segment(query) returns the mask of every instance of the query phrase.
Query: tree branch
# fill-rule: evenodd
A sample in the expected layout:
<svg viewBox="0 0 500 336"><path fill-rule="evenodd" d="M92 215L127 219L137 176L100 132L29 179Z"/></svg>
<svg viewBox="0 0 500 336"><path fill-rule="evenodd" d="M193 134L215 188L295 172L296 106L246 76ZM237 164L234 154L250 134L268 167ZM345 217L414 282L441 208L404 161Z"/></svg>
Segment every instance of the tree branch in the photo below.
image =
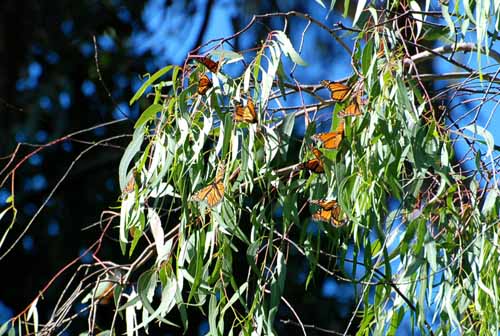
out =
<svg viewBox="0 0 500 336"><path fill-rule="evenodd" d="M458 51L467 52L480 52L486 55L484 48L478 49L476 44L472 43L458 43L444 46L433 49L430 51L424 51L411 56L411 61L416 64L432 58L436 53L441 55L450 53L454 53ZM497 62L500 63L500 53L492 49L491 48L487 54Z"/></svg>

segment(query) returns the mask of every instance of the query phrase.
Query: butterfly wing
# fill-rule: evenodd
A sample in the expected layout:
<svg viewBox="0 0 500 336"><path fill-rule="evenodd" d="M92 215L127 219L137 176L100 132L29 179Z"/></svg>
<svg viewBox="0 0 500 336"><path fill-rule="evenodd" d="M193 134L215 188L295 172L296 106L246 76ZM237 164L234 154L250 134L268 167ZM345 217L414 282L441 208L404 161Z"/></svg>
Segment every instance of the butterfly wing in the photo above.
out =
<svg viewBox="0 0 500 336"><path fill-rule="evenodd" d="M321 151L320 150L316 148L312 148L312 151L314 155L316 158L317 159L321 161L322 155Z"/></svg>
<svg viewBox="0 0 500 336"><path fill-rule="evenodd" d="M336 200L311 200L310 203L313 204L320 206L323 210L331 210L338 207L338 204Z"/></svg>
<svg viewBox="0 0 500 336"><path fill-rule="evenodd" d="M209 206L213 207L220 203L223 198L224 192L224 185L222 181L219 182L214 184L213 183L210 193L207 194L206 200Z"/></svg>
<svg viewBox="0 0 500 336"><path fill-rule="evenodd" d="M195 201L200 201L200 202L205 200L210 192L213 186L211 185L208 186L203 188L198 191L192 196L192 200Z"/></svg>
<svg viewBox="0 0 500 336"><path fill-rule="evenodd" d="M257 116L255 111L255 107L253 101L249 98L245 107L241 105L237 105L234 112L233 117L236 122L256 123L257 121Z"/></svg>
<svg viewBox="0 0 500 336"><path fill-rule="evenodd" d="M122 191L125 193L130 193L134 191L135 184L135 180L133 176L129 179L129 180L124 190Z"/></svg>
<svg viewBox="0 0 500 336"><path fill-rule="evenodd" d="M343 137L344 128L344 124L342 121L337 127L335 131L331 132L324 133L320 133L315 135L313 135L313 139L320 141L323 143L325 149L337 149Z"/></svg>
<svg viewBox="0 0 500 336"><path fill-rule="evenodd" d="M219 68L219 63L214 61L208 57L204 57L202 58L195 58L197 61L206 66L208 70L214 73L217 73Z"/></svg>
<svg viewBox="0 0 500 336"><path fill-rule="evenodd" d="M320 83L324 86L331 92L331 98L335 101L342 101L346 99L351 90L351 88L343 84L337 82L329 81L324 80Z"/></svg>
<svg viewBox="0 0 500 336"><path fill-rule="evenodd" d="M214 207L221 202L224 194L224 185L222 181L216 181L208 186L203 188L194 194L191 198L195 201L205 201L210 207Z"/></svg>
<svg viewBox="0 0 500 336"><path fill-rule="evenodd" d="M298 169L304 170L308 170L315 173L324 173L324 169L323 162L321 158L321 152L316 148L312 148L312 151L315 157L315 158L299 164Z"/></svg>
<svg viewBox="0 0 500 336"><path fill-rule="evenodd" d="M221 182L224 178L225 170L225 166L222 164L221 163L218 167L218 168L215 180L216 184L218 182Z"/></svg>
<svg viewBox="0 0 500 336"><path fill-rule="evenodd" d="M136 179L137 173L135 167L130 178L128 181L128 182L123 191L123 193L130 193L134 191L136 183Z"/></svg>
<svg viewBox="0 0 500 336"><path fill-rule="evenodd" d="M345 222L346 221L338 219L340 218L340 207L337 206L330 210L331 215L330 222L331 224L337 227L339 227L345 224Z"/></svg>
<svg viewBox="0 0 500 336"><path fill-rule="evenodd" d="M312 217L314 221L317 221L330 222L332 215L332 211L330 211L321 209L314 213L313 213Z"/></svg>
<svg viewBox="0 0 500 336"><path fill-rule="evenodd" d="M310 160L300 164L298 168L304 170L308 170L315 173L324 173L324 169L323 165L321 161L317 159L312 159Z"/></svg>
<svg viewBox="0 0 500 336"><path fill-rule="evenodd" d="M221 202L222 198L223 199L225 187L223 182L225 170L224 164L220 164L218 168L216 176L214 182L208 186L203 188L197 192L192 196L192 200L197 201L206 201L210 207L214 207Z"/></svg>
<svg viewBox="0 0 500 336"><path fill-rule="evenodd" d="M309 202L312 204L318 205L322 208L316 212L312 216L313 220L318 221L328 222L337 227L341 226L345 223L339 220L340 214L340 208L336 200L314 200Z"/></svg>
<svg viewBox="0 0 500 336"><path fill-rule="evenodd" d="M342 139L342 135L340 132L340 134L336 132L329 132L327 133L322 133L314 135L313 138L322 142L324 146L325 149L337 149Z"/></svg>
<svg viewBox="0 0 500 336"><path fill-rule="evenodd" d="M203 74L200 78L197 91L200 95L204 95L213 85L211 81L206 74Z"/></svg>
<svg viewBox="0 0 500 336"><path fill-rule="evenodd" d="M357 102L353 102L345 108L345 110L339 113L339 116L343 117L352 116L357 116L361 115L361 111Z"/></svg>

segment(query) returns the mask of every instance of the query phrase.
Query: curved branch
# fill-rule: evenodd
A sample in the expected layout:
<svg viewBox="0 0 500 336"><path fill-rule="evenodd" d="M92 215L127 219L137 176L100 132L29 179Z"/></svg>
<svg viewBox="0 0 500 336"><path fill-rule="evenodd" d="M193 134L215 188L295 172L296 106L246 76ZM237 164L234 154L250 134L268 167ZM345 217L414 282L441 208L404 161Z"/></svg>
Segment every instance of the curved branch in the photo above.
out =
<svg viewBox="0 0 500 336"><path fill-rule="evenodd" d="M433 49L430 51L424 51L411 56L411 61L416 64L432 58L436 53L441 55L450 53L454 53L458 51L465 52L476 52L480 51L481 53L486 54L484 48L478 49L477 44L471 43L454 43L456 44L447 45ZM491 49L490 48L488 55L492 58L497 62L500 63L500 53Z"/></svg>

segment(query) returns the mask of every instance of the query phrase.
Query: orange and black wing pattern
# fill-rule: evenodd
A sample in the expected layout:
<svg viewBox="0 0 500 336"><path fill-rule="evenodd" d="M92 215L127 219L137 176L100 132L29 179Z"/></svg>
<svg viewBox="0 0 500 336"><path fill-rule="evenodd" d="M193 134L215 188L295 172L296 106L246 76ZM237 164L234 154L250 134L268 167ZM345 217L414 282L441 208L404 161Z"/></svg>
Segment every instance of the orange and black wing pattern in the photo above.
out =
<svg viewBox="0 0 500 336"><path fill-rule="evenodd" d="M345 223L339 219L340 215L340 208L336 200L332 200L328 201L324 200L314 200L309 203L320 206L320 209L312 215L313 220L317 221L328 222L337 227L341 226Z"/></svg>
<svg viewBox="0 0 500 336"><path fill-rule="evenodd" d="M339 112L339 116L342 117L356 116L360 116L362 114L361 111L360 106L358 102L354 101L343 110L344 111Z"/></svg>
<svg viewBox="0 0 500 336"><path fill-rule="evenodd" d="M317 140L322 142L325 149L337 149L339 146L342 140L344 132L344 124L342 121L338 126L334 132L321 133L313 135L313 139Z"/></svg>
<svg viewBox="0 0 500 336"><path fill-rule="evenodd" d="M210 58L206 56L206 57L199 58L195 58L195 60L202 64L210 71L214 73L217 73L219 69L219 63L214 61Z"/></svg>
<svg viewBox="0 0 500 336"><path fill-rule="evenodd" d="M201 95L205 95L206 92L213 86L212 82L205 73L200 78L198 84L197 92Z"/></svg>
<svg viewBox="0 0 500 336"><path fill-rule="evenodd" d="M354 98L348 106L342 111L339 114L340 117L356 116L360 116L362 113L360 107L362 103L361 92L357 92Z"/></svg>
<svg viewBox="0 0 500 336"><path fill-rule="evenodd" d="M324 173L324 167L321 152L316 148L312 148L312 151L315 157L315 158L302 163L298 166L298 168L304 170L308 170L312 172L320 174L320 173Z"/></svg>
<svg viewBox="0 0 500 336"><path fill-rule="evenodd" d="M331 98L335 101L341 102L345 100L348 96L351 91L351 88L341 83L330 81L324 80L320 82L324 86L331 92Z"/></svg>
<svg viewBox="0 0 500 336"><path fill-rule="evenodd" d="M224 177L224 167L219 167L216 177L213 183L203 188L197 192L192 196L192 200L206 202L210 207L214 207L219 204L222 200L224 196L224 192L225 188L223 181Z"/></svg>
<svg viewBox="0 0 500 336"><path fill-rule="evenodd" d="M248 98L246 106L243 107L241 104L236 105L234 113L233 112L233 117L234 121L238 122L253 123L257 123L257 117L254 104L251 98Z"/></svg>

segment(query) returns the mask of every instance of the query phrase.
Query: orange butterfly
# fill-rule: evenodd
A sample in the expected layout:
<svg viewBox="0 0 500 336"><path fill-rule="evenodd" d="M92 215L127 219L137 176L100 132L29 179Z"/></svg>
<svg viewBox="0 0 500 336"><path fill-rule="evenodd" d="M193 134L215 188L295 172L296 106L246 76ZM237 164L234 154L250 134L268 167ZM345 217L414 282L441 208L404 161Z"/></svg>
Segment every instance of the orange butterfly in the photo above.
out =
<svg viewBox="0 0 500 336"><path fill-rule="evenodd" d="M251 98L249 96L246 106L244 107L240 104L237 105L233 114L233 118L236 122L257 123L257 117L254 104Z"/></svg>
<svg viewBox="0 0 500 336"><path fill-rule="evenodd" d="M220 63L218 62L213 61L213 60L206 56L205 57L199 58L195 58L195 60L207 67L208 70L214 73L216 73L218 72Z"/></svg>
<svg viewBox="0 0 500 336"><path fill-rule="evenodd" d="M359 116L362 114L360 109L361 99L359 95L357 95L355 101L351 102L343 111L339 112L339 116L341 117L354 116Z"/></svg>
<svg viewBox="0 0 500 336"><path fill-rule="evenodd" d="M136 183L135 178L136 180L137 173L135 167L130 178L126 186L123 191L123 193L130 193L134 191Z"/></svg>
<svg viewBox="0 0 500 336"><path fill-rule="evenodd" d="M351 91L351 88L345 85L338 82L324 80L320 82L324 87L328 88L331 93L331 98L335 101L341 102L345 100L348 95Z"/></svg>
<svg viewBox="0 0 500 336"><path fill-rule="evenodd" d="M323 144L325 149L337 149L343 137L344 129L344 123L340 122L335 131L331 132L323 133L321 133L313 135L313 139L321 141Z"/></svg>
<svg viewBox="0 0 500 336"><path fill-rule="evenodd" d="M315 158L302 163L298 166L298 169L306 169L312 172L317 173L324 173L324 169L323 162L321 158L322 155L320 151L316 148L312 148L312 151L315 157Z"/></svg>
<svg viewBox="0 0 500 336"><path fill-rule="evenodd" d="M198 84L197 92L201 95L204 95L213 85L211 80L210 80L206 74L203 74L200 78Z"/></svg>
<svg viewBox="0 0 500 336"><path fill-rule="evenodd" d="M322 208L316 212L312 216L313 220L318 221L329 222L334 226L338 227L344 224L344 222L339 220L340 214L340 208L336 200L332 200L328 201L324 200L311 200L310 203L317 205Z"/></svg>
<svg viewBox="0 0 500 336"><path fill-rule="evenodd" d="M385 46L383 42L381 40L379 43L379 48L377 54L377 58L380 58L384 56L385 52Z"/></svg>
<svg viewBox="0 0 500 336"><path fill-rule="evenodd" d="M342 111L339 114L340 117L354 116L358 116L362 114L360 107L362 104L362 89L358 87L358 88L354 94L354 98L348 106Z"/></svg>
<svg viewBox="0 0 500 336"><path fill-rule="evenodd" d="M225 187L223 182L225 169L224 166L221 165L218 170L217 174L213 183L203 188L197 192L192 196L192 200L197 201L205 201L210 207L214 207L221 202L224 196Z"/></svg>

